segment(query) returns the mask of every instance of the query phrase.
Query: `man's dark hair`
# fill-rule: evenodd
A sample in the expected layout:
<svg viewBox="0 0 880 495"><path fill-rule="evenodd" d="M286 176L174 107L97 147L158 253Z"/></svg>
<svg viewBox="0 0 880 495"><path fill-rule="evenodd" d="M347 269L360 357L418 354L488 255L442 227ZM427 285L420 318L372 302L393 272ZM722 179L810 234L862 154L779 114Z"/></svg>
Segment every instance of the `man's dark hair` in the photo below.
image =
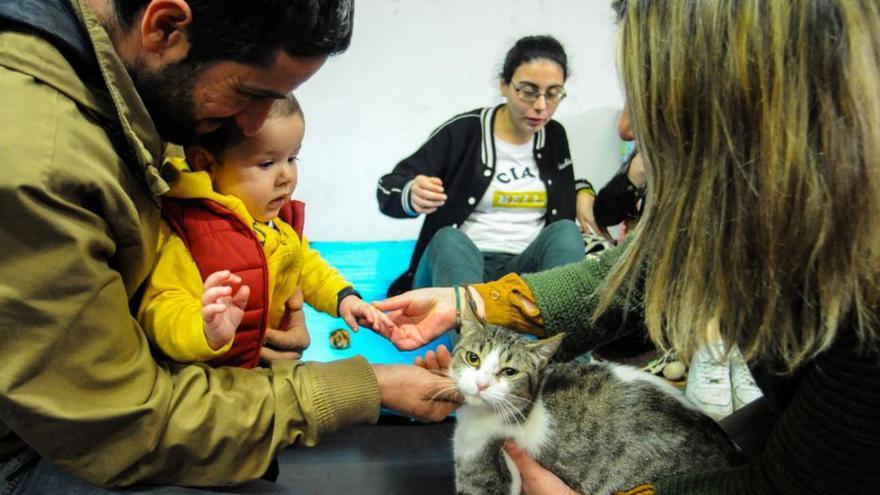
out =
<svg viewBox="0 0 880 495"><path fill-rule="evenodd" d="M201 136L197 145L200 146L218 158L222 156L224 152L241 143L245 138L237 127L233 125L226 125L211 133ZM286 98L277 100L273 103L267 116L267 120L297 116L304 121L304 116L300 105L293 93L289 93Z"/></svg>
<svg viewBox="0 0 880 495"><path fill-rule="evenodd" d="M352 34L354 0L187 0L194 19L186 31L191 47L187 58L192 64L226 60L266 67L273 61L276 51L280 49L289 55L302 57L330 55L344 51L349 46ZM123 27L127 29L131 27L136 17L151 0L114 0L116 14Z"/></svg>

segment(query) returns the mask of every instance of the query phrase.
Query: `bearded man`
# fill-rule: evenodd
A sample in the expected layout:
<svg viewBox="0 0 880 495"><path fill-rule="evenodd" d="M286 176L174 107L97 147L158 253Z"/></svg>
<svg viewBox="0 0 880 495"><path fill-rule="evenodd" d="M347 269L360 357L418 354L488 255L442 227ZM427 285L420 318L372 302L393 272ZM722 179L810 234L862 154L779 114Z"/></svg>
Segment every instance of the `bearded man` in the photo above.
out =
<svg viewBox="0 0 880 495"><path fill-rule="evenodd" d="M331 55L347 49L352 34L353 0L0 0L0 231L0 491L79 493L104 492L96 486L126 486L140 483L211 486L241 483L267 473L277 451L294 442L309 446L343 425L376 421L381 405L427 421L444 418L453 405L432 400L444 380L422 369L408 366L371 366L360 358L320 364L274 359L269 367L250 370L157 362L130 310L153 263L160 217L161 195L169 189L160 173L166 143L186 144L228 125L249 136L261 128L273 101L283 97L311 77ZM270 343L284 351L285 329L270 330Z"/></svg>

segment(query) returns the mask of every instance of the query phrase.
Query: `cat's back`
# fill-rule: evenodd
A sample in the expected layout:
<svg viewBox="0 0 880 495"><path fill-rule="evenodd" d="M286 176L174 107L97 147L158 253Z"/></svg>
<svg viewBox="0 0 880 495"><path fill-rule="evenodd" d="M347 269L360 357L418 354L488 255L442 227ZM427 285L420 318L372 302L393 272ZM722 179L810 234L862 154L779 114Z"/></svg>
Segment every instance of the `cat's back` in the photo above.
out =
<svg viewBox="0 0 880 495"><path fill-rule="evenodd" d="M553 449L546 449L540 457L541 462L569 482L575 482L587 493L601 493L607 488L616 489L656 480L660 476L726 466L733 462L736 455L724 433L716 423L687 402L682 393L661 379L631 367L608 364L561 363L549 366L545 371L541 400L553 421ZM620 482L624 486L610 486Z"/></svg>

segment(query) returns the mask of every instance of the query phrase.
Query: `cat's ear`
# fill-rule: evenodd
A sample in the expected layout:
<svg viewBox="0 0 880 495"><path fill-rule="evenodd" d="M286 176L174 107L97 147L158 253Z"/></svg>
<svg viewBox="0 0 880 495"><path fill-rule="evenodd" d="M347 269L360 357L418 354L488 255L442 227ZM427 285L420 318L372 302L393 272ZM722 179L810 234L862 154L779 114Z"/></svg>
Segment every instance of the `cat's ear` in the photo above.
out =
<svg viewBox="0 0 880 495"><path fill-rule="evenodd" d="M543 339L527 344L528 349L538 354L543 364L549 363L548 362L556 352L561 344L565 336L565 333L559 333L549 338Z"/></svg>
<svg viewBox="0 0 880 495"><path fill-rule="evenodd" d="M474 312L471 308L471 304L469 302L462 304L461 313L461 324L460 333L463 338L477 332L481 333L485 332L485 325L481 320ZM465 293L469 290L466 286L464 288ZM466 301L469 295L470 294L466 294Z"/></svg>
<svg viewBox="0 0 880 495"><path fill-rule="evenodd" d="M468 337L472 335L485 332L485 328L479 320L473 316L473 314L469 309L465 309L462 313L461 325L460 330L460 335L463 337Z"/></svg>

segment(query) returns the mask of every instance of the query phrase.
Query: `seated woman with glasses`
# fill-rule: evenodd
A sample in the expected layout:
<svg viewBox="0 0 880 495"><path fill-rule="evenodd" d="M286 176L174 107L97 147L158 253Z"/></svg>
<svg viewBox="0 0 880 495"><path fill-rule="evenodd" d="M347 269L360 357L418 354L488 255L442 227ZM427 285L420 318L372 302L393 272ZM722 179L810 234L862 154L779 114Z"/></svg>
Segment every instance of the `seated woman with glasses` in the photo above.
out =
<svg viewBox="0 0 880 495"><path fill-rule="evenodd" d="M580 229L574 221L576 210L576 188L567 137L563 126L550 118L566 95L564 85L568 73L566 52L558 41L551 36L529 36L518 40L508 52L499 79L500 90L507 102L496 107L478 109L455 116L439 127L415 153L401 161L392 172L380 178L377 193L380 210L386 215L397 218L413 218L426 215L409 267L390 287L388 293L392 295L414 288L485 282L509 273L531 273L582 260L584 256L584 244ZM579 180L577 188L593 188L588 182Z"/></svg>

